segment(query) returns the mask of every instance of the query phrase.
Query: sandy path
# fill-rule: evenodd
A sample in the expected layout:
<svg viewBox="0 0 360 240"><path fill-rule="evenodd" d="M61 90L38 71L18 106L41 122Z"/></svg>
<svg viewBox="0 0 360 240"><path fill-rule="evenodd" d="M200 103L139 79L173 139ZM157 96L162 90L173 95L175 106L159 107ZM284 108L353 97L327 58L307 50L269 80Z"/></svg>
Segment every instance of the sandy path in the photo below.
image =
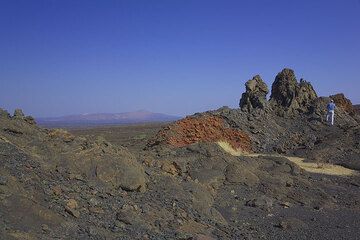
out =
<svg viewBox="0 0 360 240"><path fill-rule="evenodd" d="M306 162L304 158L289 156L270 154L245 153L238 150L233 149L229 144L225 142L219 141L218 144L223 150L230 154L234 156L247 156L251 157L266 156L273 156L284 157L288 159L290 161L296 164L301 168L306 171L313 173L332 175L341 176L350 176L358 174L358 172L354 170L346 168L342 166L331 164L320 163Z"/></svg>

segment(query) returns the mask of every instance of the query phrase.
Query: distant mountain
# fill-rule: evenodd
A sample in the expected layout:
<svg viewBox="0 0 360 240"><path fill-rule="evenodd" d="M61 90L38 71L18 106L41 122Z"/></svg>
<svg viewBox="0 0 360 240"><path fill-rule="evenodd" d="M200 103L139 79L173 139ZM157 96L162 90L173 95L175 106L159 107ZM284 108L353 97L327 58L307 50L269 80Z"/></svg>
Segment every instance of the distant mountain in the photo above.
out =
<svg viewBox="0 0 360 240"><path fill-rule="evenodd" d="M161 113L155 113L144 110L139 111L122 113L98 113L88 114L70 115L58 117L40 118L35 119L39 125L50 127L58 127L75 126L100 125L123 124L145 123L152 122L168 122L177 120L181 118L181 117L163 114Z"/></svg>

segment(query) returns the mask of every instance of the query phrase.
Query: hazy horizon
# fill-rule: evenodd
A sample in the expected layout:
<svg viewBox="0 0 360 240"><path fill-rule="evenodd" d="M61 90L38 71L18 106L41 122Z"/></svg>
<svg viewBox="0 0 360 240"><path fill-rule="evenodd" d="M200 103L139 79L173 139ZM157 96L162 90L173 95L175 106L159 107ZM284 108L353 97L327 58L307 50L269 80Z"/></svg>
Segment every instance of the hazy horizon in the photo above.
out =
<svg viewBox="0 0 360 240"><path fill-rule="evenodd" d="M55 116L53 117L39 116L35 117L39 119L52 118L59 118L73 116L79 116L96 115L110 115L134 113L142 113L142 112L154 114L158 114L169 115L165 113L162 113L154 112L144 109L140 109L138 110L127 112L101 112L77 113L70 114L64 115ZM171 116L178 117L182 117L184 116L168 115Z"/></svg>
<svg viewBox="0 0 360 240"><path fill-rule="evenodd" d="M190 1L173 0L140 1L36 0L32 1L18 0L0 0L0 107L12 112L16 108L22 108L26 114L38 117L51 117L87 113L119 113L136 111L140 109L177 116L183 116L225 106L236 108L245 89L244 83L259 73L270 89L277 73L286 67L294 69L297 79L303 78L312 83L319 96L325 96L342 92L356 104L360 104L359 82L360 57L360 0L334 1L294 1L290 3L284 0L274 1L263 0L249 1L206 1L202 0Z"/></svg>

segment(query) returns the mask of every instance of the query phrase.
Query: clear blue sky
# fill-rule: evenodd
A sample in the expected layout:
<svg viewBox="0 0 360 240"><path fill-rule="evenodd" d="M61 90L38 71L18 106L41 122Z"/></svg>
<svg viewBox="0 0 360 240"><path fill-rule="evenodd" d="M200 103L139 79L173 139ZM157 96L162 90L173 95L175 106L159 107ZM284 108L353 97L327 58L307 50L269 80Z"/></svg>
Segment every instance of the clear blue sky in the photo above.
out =
<svg viewBox="0 0 360 240"><path fill-rule="evenodd" d="M184 115L224 106L237 107L240 95L244 90L244 83L257 73L270 85L279 71L285 67L294 68L298 78L303 78L311 82L320 95L328 95L342 91L355 103L360 103L360 0L300 0L296 1L258 0L122 0L0 0L0 107L12 111L17 107L34 116L58 116L75 113L122 112L143 109L177 115Z"/></svg>

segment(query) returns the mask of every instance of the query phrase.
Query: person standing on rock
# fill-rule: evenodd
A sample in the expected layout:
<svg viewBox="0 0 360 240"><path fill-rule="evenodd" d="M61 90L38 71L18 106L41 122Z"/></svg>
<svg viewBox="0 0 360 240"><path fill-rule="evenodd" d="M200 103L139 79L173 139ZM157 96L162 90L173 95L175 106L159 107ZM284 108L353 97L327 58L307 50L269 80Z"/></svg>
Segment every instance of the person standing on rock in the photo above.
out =
<svg viewBox="0 0 360 240"><path fill-rule="evenodd" d="M334 100L331 100L329 104L328 102L327 109L327 114L326 118L327 122L331 124L332 125L334 125L334 113L336 105L335 106Z"/></svg>

